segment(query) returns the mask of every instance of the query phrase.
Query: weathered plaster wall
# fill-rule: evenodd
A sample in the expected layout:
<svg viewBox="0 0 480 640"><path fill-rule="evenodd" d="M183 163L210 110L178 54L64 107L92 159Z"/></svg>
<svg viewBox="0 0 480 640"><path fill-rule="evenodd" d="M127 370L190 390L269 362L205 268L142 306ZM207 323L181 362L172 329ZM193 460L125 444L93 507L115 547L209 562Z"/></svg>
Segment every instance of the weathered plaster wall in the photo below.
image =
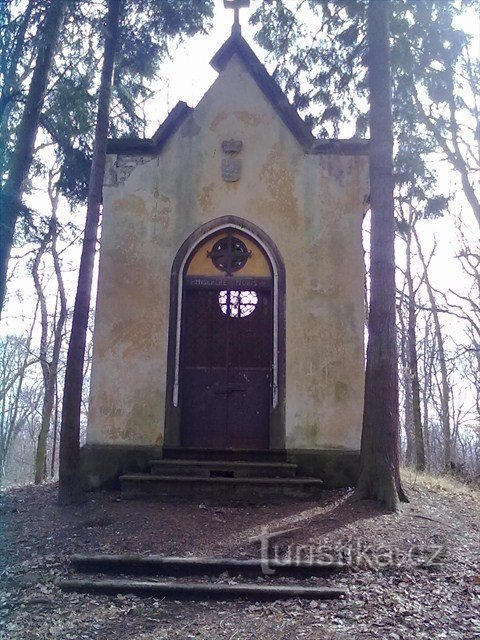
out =
<svg viewBox="0 0 480 640"><path fill-rule="evenodd" d="M175 255L183 241L202 224L223 215L237 215L259 225L276 243L285 261L287 312L287 399L286 412L287 448L313 449L328 447L351 449L359 448L363 394L363 255L361 243L362 201L366 191L366 159L358 156L332 155L306 155L235 55L193 112L168 142L159 157L109 157L104 193L104 209L87 443L149 445L163 443L170 270ZM242 140L242 174L239 182L227 183L221 177L222 141L233 138Z"/></svg>

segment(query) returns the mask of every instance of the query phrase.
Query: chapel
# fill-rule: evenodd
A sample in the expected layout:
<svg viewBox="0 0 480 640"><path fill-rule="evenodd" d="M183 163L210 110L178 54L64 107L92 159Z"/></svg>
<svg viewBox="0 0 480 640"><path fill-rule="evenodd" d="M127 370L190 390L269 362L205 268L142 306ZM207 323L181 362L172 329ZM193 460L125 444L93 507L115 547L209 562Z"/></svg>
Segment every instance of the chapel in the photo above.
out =
<svg viewBox="0 0 480 640"><path fill-rule="evenodd" d="M368 143L363 140L316 139L241 34L237 13L232 33L210 61L219 76L194 109L180 101L150 139L110 139L103 193L103 211L87 437L82 452L82 466L86 487L114 486L120 477L136 493L189 492L193 488L178 489L183 476L229 482L238 477L289 477L293 481L321 479L325 486L352 486L358 469L364 390L364 281L362 222L368 191Z"/></svg>

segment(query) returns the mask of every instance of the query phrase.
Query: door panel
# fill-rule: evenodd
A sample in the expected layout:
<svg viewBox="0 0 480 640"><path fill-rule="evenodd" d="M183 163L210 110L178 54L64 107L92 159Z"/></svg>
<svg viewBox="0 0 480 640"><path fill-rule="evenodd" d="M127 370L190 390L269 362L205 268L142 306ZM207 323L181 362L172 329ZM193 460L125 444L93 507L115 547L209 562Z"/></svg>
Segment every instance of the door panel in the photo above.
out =
<svg viewBox="0 0 480 640"><path fill-rule="evenodd" d="M183 369L181 381L182 419L182 445L191 447L222 448L226 446L227 396L221 393L221 385L225 386L227 379L227 371L225 366L227 339L227 326L218 307L218 291L188 289L186 293L182 332L182 353Z"/></svg>
<svg viewBox="0 0 480 640"><path fill-rule="evenodd" d="M218 300L218 291L212 290L187 289L185 299L182 322L182 353L183 365L188 368L204 367L211 368L225 368L226 360L227 334L227 325L225 321L225 316L220 310Z"/></svg>
<svg viewBox="0 0 480 640"><path fill-rule="evenodd" d="M214 289L202 289L186 288L184 302L181 341L181 425L183 446L211 448L269 448L269 418L271 399L272 327L271 292L266 289L253 292L252 296L242 296L243 306L236 291L231 292L220 285Z"/></svg>
<svg viewBox="0 0 480 640"><path fill-rule="evenodd" d="M185 370L182 381L185 391L183 395L182 406L182 446L200 448L227 448L227 444L225 427L227 420L227 394L223 392L227 382L227 373L225 369L206 369L196 368Z"/></svg>
<svg viewBox="0 0 480 640"><path fill-rule="evenodd" d="M268 371L243 369L229 372L229 380L231 391L228 396L227 411L227 439L229 447L244 449L267 449L269 445L269 418L270 396L269 390L270 384L270 375Z"/></svg>
<svg viewBox="0 0 480 640"><path fill-rule="evenodd" d="M232 368L270 368L271 362L272 324L270 298L270 291L256 291L257 302L254 310L251 314L244 317L227 317L228 329L228 358L227 367Z"/></svg>

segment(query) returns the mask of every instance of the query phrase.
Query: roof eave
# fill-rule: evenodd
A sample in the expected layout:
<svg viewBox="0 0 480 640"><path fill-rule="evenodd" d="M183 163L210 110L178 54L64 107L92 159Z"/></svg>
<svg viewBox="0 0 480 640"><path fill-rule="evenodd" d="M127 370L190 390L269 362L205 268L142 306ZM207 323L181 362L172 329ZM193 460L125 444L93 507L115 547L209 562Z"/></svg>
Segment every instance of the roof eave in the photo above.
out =
<svg viewBox="0 0 480 640"><path fill-rule="evenodd" d="M107 143L107 154L128 155L158 155L171 136L175 133L187 117L193 111L184 101L179 101L172 111L171 111L152 137L148 139L136 138L129 138L109 139Z"/></svg>
<svg viewBox="0 0 480 640"><path fill-rule="evenodd" d="M319 139L315 140L310 150L311 155L319 155L323 154L328 155L354 155L369 156L370 141L368 139L356 138L350 139Z"/></svg>

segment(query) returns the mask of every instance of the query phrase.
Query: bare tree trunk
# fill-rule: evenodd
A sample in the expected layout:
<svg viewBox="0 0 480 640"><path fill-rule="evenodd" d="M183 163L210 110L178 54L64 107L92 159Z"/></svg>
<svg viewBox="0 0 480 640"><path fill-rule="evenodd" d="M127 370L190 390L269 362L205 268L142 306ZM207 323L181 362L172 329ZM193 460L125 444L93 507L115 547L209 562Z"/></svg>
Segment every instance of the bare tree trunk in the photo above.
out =
<svg viewBox="0 0 480 640"><path fill-rule="evenodd" d="M430 326L430 320L427 318L425 325L425 332L423 338L423 414L424 438L426 453L426 461L432 466L432 441L429 425L429 408L432 391L432 374L434 355L434 345L432 345Z"/></svg>
<svg viewBox="0 0 480 640"><path fill-rule="evenodd" d="M50 478L54 478L55 474L55 463L57 444L58 428L59 406L58 381L58 374L55 385L54 419L53 428L53 434L51 455L50 472Z"/></svg>
<svg viewBox="0 0 480 640"><path fill-rule="evenodd" d="M414 432L413 428L412 405L412 401L411 380L407 367L404 371L405 375L404 377L405 389L405 429L407 444L405 454L405 464L408 466L413 466L414 459L414 440L413 436Z"/></svg>
<svg viewBox="0 0 480 640"><path fill-rule="evenodd" d="M415 292L411 270L411 253L412 227L414 223L411 215L410 217L406 238L407 245L406 256L406 275L408 294L408 330L407 334L408 356L408 364L410 377L412 398L412 414L415 449L415 465L417 471L424 471L426 466L425 457L425 450L420 402L420 388L418 374L417 339L416 332L416 317Z"/></svg>
<svg viewBox="0 0 480 640"><path fill-rule="evenodd" d="M361 447L360 474L355 494L358 499L369 498L384 504L387 509L395 511L399 510L399 501L407 499L401 487L399 467L399 422L395 298L394 222L393 177L393 130L391 104L391 85L389 35L389 23L391 4L389 0L370 0L367 11L368 65L370 96L370 129L371 139L370 162L370 189L372 218L371 231L371 287L363 427Z"/></svg>
<svg viewBox="0 0 480 640"><path fill-rule="evenodd" d="M42 35L30 86L21 120L19 125L15 147L11 160L8 177L0 195L0 201L2 212L2 227L0 237L0 314L3 307L5 295L8 265L14 234L15 226L21 207L21 201L24 184L32 162L35 140L39 124L40 115L43 105L54 54L63 19L65 7L65 0L51 0L42 29Z"/></svg>
<svg viewBox="0 0 480 640"><path fill-rule="evenodd" d="M71 335L67 358L60 440L59 491L59 504L70 504L82 500L80 472L80 422L83 376L83 369L93 273L104 175L105 170L111 87L115 53L117 47L121 0L108 0L108 10L106 25L104 55L98 103L98 109L89 190L84 238L72 324Z"/></svg>
<svg viewBox="0 0 480 640"><path fill-rule="evenodd" d="M400 340L400 351L399 356L402 369L402 374L404 390L404 409L405 423L404 427L406 439L405 462L406 466L412 466L414 459L413 420L412 413L412 394L411 381L409 369L407 352L408 348L407 344L408 342L407 334L403 318L403 313L402 304L400 303L398 309L398 316L401 333ZM404 297L404 293L400 291L402 301Z"/></svg>
<svg viewBox="0 0 480 640"><path fill-rule="evenodd" d="M435 331L435 335L437 346L441 377L441 403L442 409L443 447L444 451L443 462L444 467L448 468L452 460L451 447L450 405L450 391L442 331L439 316L438 307L436 301L434 292L430 282L427 265L418 236L414 228L413 233L415 238L420 259L422 263L424 274L424 279L431 308Z"/></svg>
<svg viewBox="0 0 480 640"><path fill-rule="evenodd" d="M63 333L67 315L67 304L62 272L56 244L58 232L57 222L58 190L54 192L50 184L49 190L52 204L52 215L47 242L51 239L52 247L52 253L60 303L60 309L58 318L54 319L53 328L54 333L51 360L47 360L48 317L46 303L38 273L39 263L44 250L38 253L34 265L33 271L36 291L40 301L42 334L41 339L40 359L42 370L44 385L41 425L37 441L35 461L35 472L34 476L35 484L39 484L47 475L46 455L47 451L47 443L54 405L60 355L63 339Z"/></svg>
<svg viewBox="0 0 480 640"><path fill-rule="evenodd" d="M39 268L41 261L51 237L51 228L42 240L40 247L35 257L32 268L32 275L34 280L35 288L39 302L41 323L40 352L39 357L41 368L44 388L42 412L41 423L36 450L34 474L35 484L39 484L43 478L43 471L45 464L46 441L50 422L50 417L48 409L49 391L49 379L50 375L49 371L48 354L48 314L45 295L43 289L39 273Z"/></svg>

